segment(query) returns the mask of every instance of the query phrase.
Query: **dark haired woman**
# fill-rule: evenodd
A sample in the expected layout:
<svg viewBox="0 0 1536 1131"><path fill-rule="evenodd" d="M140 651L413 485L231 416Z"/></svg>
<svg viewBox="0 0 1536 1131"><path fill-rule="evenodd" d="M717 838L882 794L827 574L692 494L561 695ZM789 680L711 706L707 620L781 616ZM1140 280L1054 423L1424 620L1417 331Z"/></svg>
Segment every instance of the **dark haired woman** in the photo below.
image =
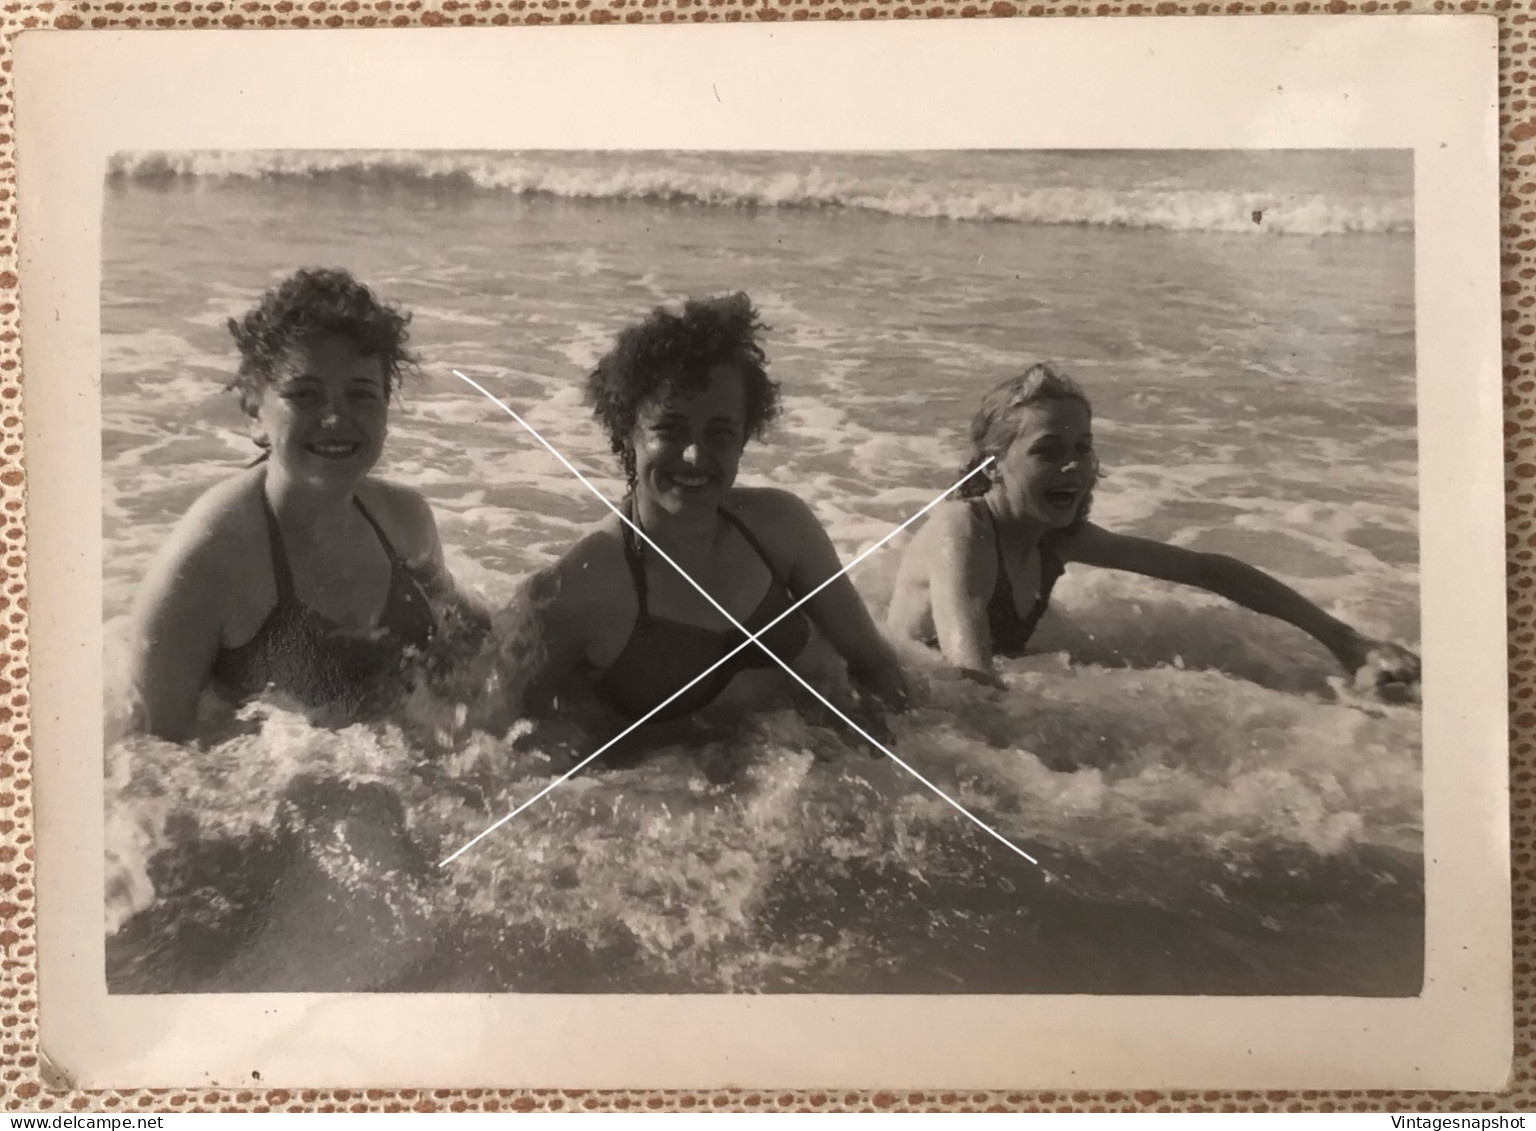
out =
<svg viewBox="0 0 1536 1131"><path fill-rule="evenodd" d="M719 610L677 572L681 568L750 633L762 629L840 570L840 560L826 533L805 503L783 490L734 485L745 443L760 436L779 410L778 387L768 376L758 335L763 328L746 294L687 301L679 314L661 308L623 332L587 379L588 398L629 478L623 512L677 566L676 570L615 516L601 523L529 586L546 657L534 683L533 706L577 675L618 715L635 721L666 702L651 721L665 722L717 708L739 709L781 697L791 681L757 643L749 646L669 704L668 699L745 639ZM798 671L825 676L827 669L808 646L817 635L844 661L856 690L873 709L904 707L908 690L899 664L848 578L840 577L766 632L760 643Z"/></svg>
<svg viewBox="0 0 1536 1131"><path fill-rule="evenodd" d="M1397 644L1369 639L1266 573L1233 558L1111 532L1087 521L1098 474L1089 401L1076 381L1043 363L989 391L971 425L972 455L969 472L990 456L995 461L961 488L965 498L938 505L905 551L887 618L892 633L935 644L949 661L978 682L997 684L992 657L1022 654L1068 562L1132 572L1207 590L1254 611L1284 620L1322 642L1354 678L1359 689L1394 699L1405 698L1420 679L1419 658Z"/></svg>
<svg viewBox="0 0 1536 1131"><path fill-rule="evenodd" d="M322 721L348 721L382 709L400 695L408 662L432 641L436 627L433 603L451 592L431 511L421 495L368 476L383 451L390 398L414 360L407 347L407 318L343 271L305 269L281 282L241 319L228 323L242 357L233 388L265 454L254 466L207 491L180 521L148 573L135 605L130 658L137 727L177 742L194 734L205 689L235 703L269 690L296 702Z"/></svg>

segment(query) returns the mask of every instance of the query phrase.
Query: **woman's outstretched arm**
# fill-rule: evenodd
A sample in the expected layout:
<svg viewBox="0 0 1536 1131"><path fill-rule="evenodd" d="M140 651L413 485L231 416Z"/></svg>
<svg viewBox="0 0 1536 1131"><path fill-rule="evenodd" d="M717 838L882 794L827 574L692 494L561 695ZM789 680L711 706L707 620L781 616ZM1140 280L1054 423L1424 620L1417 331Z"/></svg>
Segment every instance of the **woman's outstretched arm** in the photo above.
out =
<svg viewBox="0 0 1536 1131"><path fill-rule="evenodd" d="M1062 559L1112 569L1128 571L1209 591L1255 612L1281 619L1306 632L1328 649L1345 669L1358 678L1368 673L1373 686L1415 684L1420 680L1420 660L1412 652L1394 643L1372 640L1318 607L1298 592L1259 569L1226 555L1194 551L1144 538L1115 534L1089 523L1080 531L1061 537L1056 544Z"/></svg>

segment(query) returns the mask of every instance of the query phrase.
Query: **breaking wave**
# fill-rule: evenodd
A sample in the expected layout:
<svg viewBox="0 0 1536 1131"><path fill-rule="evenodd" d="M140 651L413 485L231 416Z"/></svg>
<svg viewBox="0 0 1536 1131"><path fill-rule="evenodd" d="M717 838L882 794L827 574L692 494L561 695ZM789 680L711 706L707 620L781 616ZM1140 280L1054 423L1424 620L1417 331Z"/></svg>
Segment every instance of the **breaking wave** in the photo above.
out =
<svg viewBox="0 0 1536 1131"><path fill-rule="evenodd" d="M914 180L873 170L839 169L827 164L796 171L724 167L722 162L701 163L696 155L636 154L516 154L281 150L123 153L110 160L109 177L149 182L184 178L329 181L376 187L424 188L434 191L480 191L588 202L627 201L738 209L856 210L907 218L1040 225L1074 225L1251 234L1307 235L1408 232L1413 229L1412 202L1395 195L1345 197L1319 193L1175 187L1090 187L983 178Z"/></svg>

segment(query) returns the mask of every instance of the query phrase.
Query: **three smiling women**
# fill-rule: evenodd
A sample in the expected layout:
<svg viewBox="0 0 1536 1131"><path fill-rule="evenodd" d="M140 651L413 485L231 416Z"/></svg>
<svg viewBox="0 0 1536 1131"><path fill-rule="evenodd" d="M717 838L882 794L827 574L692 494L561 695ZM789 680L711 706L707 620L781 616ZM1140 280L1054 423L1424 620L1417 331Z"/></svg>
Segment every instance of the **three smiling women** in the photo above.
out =
<svg viewBox="0 0 1536 1131"><path fill-rule="evenodd" d="M524 710L550 716L585 692L617 720L667 726L741 719L742 713L784 701L814 706L808 687L876 728L911 700L902 666L846 575L829 537L804 501L786 490L736 485L746 443L760 439L779 411L779 388L767 373L760 317L745 294L731 294L655 311L622 331L587 379L588 401L626 475L629 490L619 508L526 585L520 601L539 642ZM197 734L204 691L229 704L266 692L293 700L319 722L341 722L385 712L400 699L456 601L430 509L419 493L371 475L384 447L390 398L415 360L407 347L407 317L344 272L303 270L286 279L231 328L242 358L234 385L265 458L207 492L182 519L146 578L135 611L130 664L140 727L174 741ZM887 624L893 635L930 642L967 675L995 684L994 656L1021 652L1068 562L1127 570L1204 588L1309 632L1374 686L1400 689L1418 681L1418 660L1403 648L1365 638L1268 575L1234 560L1104 531L1086 520L1098 474L1087 397L1068 377L1038 365L989 393L972 427L973 461L994 460L966 498L941 505L907 548Z"/></svg>

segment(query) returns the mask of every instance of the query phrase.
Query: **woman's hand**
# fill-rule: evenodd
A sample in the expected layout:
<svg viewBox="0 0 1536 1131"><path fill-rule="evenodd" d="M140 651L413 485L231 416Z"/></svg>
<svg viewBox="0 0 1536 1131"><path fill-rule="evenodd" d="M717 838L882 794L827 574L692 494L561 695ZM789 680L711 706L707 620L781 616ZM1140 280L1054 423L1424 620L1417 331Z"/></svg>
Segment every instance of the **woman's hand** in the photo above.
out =
<svg viewBox="0 0 1536 1131"><path fill-rule="evenodd" d="M1422 677L1421 660L1415 653L1393 642L1375 640L1357 634L1338 654L1339 661L1351 675L1353 690L1372 695L1386 702L1402 703L1416 699Z"/></svg>
<svg viewBox="0 0 1536 1131"><path fill-rule="evenodd" d="M973 667L963 667L958 669L961 676L983 687L994 690L1005 691L1007 687L1000 675L995 672Z"/></svg>
<svg viewBox="0 0 1536 1131"><path fill-rule="evenodd" d="M896 656L891 652L888 662L868 670L851 673L857 682L856 693L863 708L898 714L908 711L911 704L912 694L906 675Z"/></svg>
<svg viewBox="0 0 1536 1131"><path fill-rule="evenodd" d="M818 748L815 752L819 761L836 761L856 750L863 750L873 757L879 757L880 753L859 731L883 744L894 742L888 716L892 711L883 701L866 688L838 671L825 680L817 680L821 694L806 697L796 705L807 723L838 734L846 748L836 751L831 747Z"/></svg>
<svg viewBox="0 0 1536 1131"><path fill-rule="evenodd" d="M864 694L855 689L855 706L849 713L850 718L871 738L884 745L894 745L895 741L888 714L899 713L906 709L907 701L903 696L900 706L894 706L885 698L872 693ZM871 745L868 751L871 757L879 757L881 752ZM861 743L867 744L867 739L860 737Z"/></svg>

